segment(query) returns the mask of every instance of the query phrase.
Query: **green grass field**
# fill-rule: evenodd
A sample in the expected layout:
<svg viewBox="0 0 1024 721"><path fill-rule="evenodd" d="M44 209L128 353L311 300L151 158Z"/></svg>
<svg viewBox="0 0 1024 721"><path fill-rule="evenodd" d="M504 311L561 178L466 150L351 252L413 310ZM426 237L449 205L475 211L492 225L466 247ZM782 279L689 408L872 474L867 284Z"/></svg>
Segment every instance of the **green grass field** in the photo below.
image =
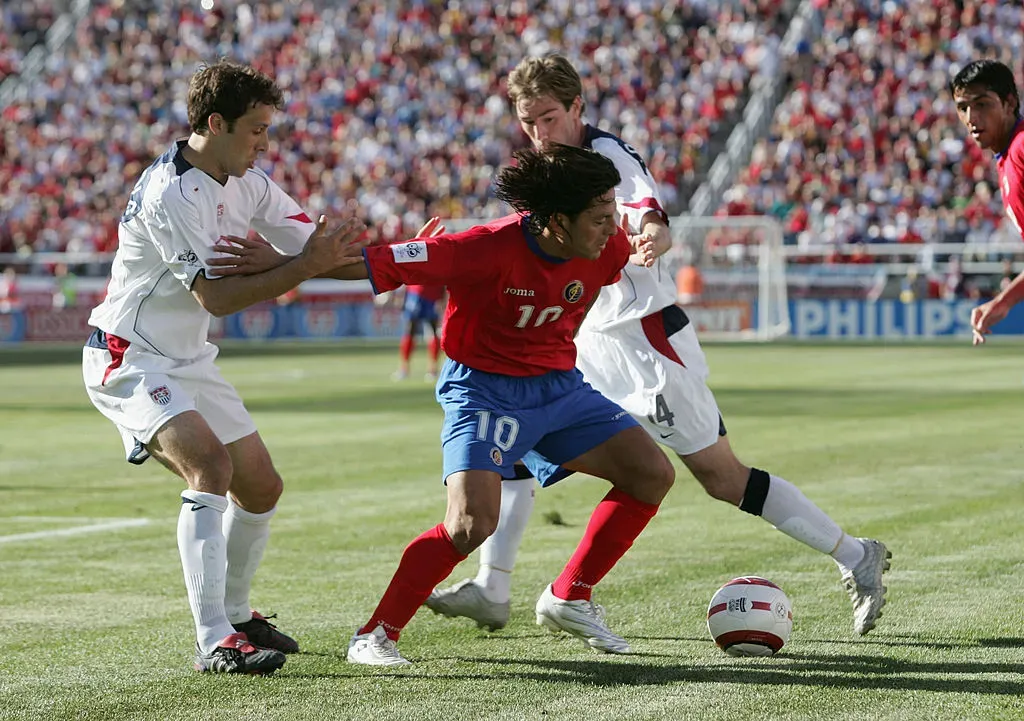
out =
<svg viewBox="0 0 1024 721"><path fill-rule="evenodd" d="M1024 347L1003 343L976 349L963 346L710 346L711 380L740 458L791 480L853 534L879 537L893 550L889 603L877 629L865 638L852 635L850 609L833 563L754 518L708 498L683 469L661 512L594 596L608 609L610 625L633 643L633 656L598 656L570 638L549 636L533 623L532 603L568 558L605 483L576 477L540 493L515 576L512 622L498 635L421 610L406 630L400 647L415 665L388 672L349 665L345 659L348 637L373 609L409 539L443 518L438 435L441 416L428 383L391 383L393 348L278 347L225 353L220 367L246 399L287 485L252 601L304 644L279 673L267 678L198 675L191 670L192 629L174 541L180 483L152 462L138 469L123 462L115 429L90 406L82 391L76 353L0 352L0 719L217 719L545 719L737 719L1024 719L1024 550L1021 543ZM734 659L717 650L704 627L707 602L719 584L745 573L766 576L781 585L795 604L792 640L775 659ZM55 535L85 525L143 519L149 523L89 534ZM475 556L454 573L452 582L475 572ZM555 510L566 525L545 524L544 514Z"/></svg>

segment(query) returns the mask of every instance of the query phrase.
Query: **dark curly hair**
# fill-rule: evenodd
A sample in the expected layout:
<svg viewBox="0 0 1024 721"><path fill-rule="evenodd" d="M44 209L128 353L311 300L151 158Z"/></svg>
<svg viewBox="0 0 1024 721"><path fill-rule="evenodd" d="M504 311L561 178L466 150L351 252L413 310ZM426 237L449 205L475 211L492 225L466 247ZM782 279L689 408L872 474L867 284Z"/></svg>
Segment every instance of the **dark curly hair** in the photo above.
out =
<svg viewBox="0 0 1024 721"><path fill-rule="evenodd" d="M597 198L611 190L621 181L621 176L611 160L595 151L563 144L554 144L543 150L528 149L514 153L516 165L505 167L499 172L495 182L495 195L520 213L528 216L527 225L532 234L540 235L556 213L564 214L573 220L582 212L593 206Z"/></svg>

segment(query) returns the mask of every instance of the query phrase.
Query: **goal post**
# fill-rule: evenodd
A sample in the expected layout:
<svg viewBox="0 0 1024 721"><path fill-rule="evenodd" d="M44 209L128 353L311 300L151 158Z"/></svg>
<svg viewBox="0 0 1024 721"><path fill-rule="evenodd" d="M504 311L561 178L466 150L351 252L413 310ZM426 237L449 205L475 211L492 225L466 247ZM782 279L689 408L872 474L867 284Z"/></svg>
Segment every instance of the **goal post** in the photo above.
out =
<svg viewBox="0 0 1024 721"><path fill-rule="evenodd" d="M680 304L685 308L701 338L717 340L771 341L789 333L790 323L782 226L775 218L768 216L683 216L671 217L670 224L674 246L665 257L669 270L677 280Z"/></svg>

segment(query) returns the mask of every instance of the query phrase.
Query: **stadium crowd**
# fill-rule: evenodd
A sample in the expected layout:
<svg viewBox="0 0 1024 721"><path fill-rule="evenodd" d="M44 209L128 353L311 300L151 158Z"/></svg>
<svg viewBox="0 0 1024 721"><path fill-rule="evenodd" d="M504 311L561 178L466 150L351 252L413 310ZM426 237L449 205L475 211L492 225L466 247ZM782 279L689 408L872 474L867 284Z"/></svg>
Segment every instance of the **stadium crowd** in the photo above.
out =
<svg viewBox="0 0 1024 721"><path fill-rule="evenodd" d="M69 3L37 0L10 0L0 5L0 84L9 77L20 74L25 56L32 47L45 41L47 31L61 12L66 11Z"/></svg>
<svg viewBox="0 0 1024 721"><path fill-rule="evenodd" d="M521 56L559 50L576 60L585 76L589 119L631 140L649 161L670 211L679 211L709 159L712 139L729 131L752 87L779 68L779 48L792 0L677 1L558 0L554 2L514 2L500 9L488 1L333 4L310 1L251 4L229 0L197 4L190 0L98 1L78 24L62 52L50 55L40 78L24 78L31 100L0 108L0 252L109 251L116 243L116 223L134 178L175 138L187 134L183 86L200 61L227 55L272 73L287 91L287 105L273 132L273 144L260 165L312 212L355 213L382 239L408 236L428 217L486 217L499 209L489 190L493 173L525 141L504 99L503 78ZM47 3L22 0L21 4L42 14Z"/></svg>
<svg viewBox="0 0 1024 721"><path fill-rule="evenodd" d="M1020 78L1024 59L1024 10L1019 3L1002 3L991 0L966 0L962 3L936 3L925 0L860 0L840 3L819 3L825 31L777 111L770 136L756 144L750 163L726 194L720 215L771 214L783 221L788 243L807 248L822 244L864 243L985 242L991 239L1014 240L1016 235L999 236L1004 217L992 158L975 143L966 140L947 86L955 70L980 57L993 57L1007 63ZM854 262L860 259L847 255L839 260Z"/></svg>

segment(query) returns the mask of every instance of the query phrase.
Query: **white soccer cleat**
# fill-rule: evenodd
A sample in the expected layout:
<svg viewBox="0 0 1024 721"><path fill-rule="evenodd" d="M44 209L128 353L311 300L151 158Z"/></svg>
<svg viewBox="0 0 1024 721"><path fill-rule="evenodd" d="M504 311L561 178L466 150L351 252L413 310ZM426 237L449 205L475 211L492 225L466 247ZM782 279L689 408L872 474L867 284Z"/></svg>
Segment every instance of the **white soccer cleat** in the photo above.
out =
<svg viewBox="0 0 1024 721"><path fill-rule="evenodd" d="M423 604L435 613L454 618L465 617L475 621L478 627L487 629L493 632L503 628L508 622L510 615L510 605L508 601L502 603L491 601L484 595L483 590L473 579L466 579L443 591L435 588Z"/></svg>
<svg viewBox="0 0 1024 721"><path fill-rule="evenodd" d="M383 666L408 665L412 663L401 656L397 648L396 642L388 638L383 627L379 625L372 632L353 635L348 648L347 657L348 662L366 665Z"/></svg>
<svg viewBox="0 0 1024 721"><path fill-rule="evenodd" d="M564 631L581 639L590 647L600 652L620 654L630 654L631 649L627 641L610 631L605 623L603 607L590 601L580 600L568 601L556 598L550 584L544 591L536 603L536 623L554 632Z"/></svg>
<svg viewBox="0 0 1024 721"><path fill-rule="evenodd" d="M883 573L890 568L891 553L882 542L871 539L859 538L865 549L864 557L854 569L842 569L842 580L853 605L854 617L854 629L857 634L864 635L874 628L877 620L882 614L882 607L886 604L885 594L887 590L882 581Z"/></svg>

